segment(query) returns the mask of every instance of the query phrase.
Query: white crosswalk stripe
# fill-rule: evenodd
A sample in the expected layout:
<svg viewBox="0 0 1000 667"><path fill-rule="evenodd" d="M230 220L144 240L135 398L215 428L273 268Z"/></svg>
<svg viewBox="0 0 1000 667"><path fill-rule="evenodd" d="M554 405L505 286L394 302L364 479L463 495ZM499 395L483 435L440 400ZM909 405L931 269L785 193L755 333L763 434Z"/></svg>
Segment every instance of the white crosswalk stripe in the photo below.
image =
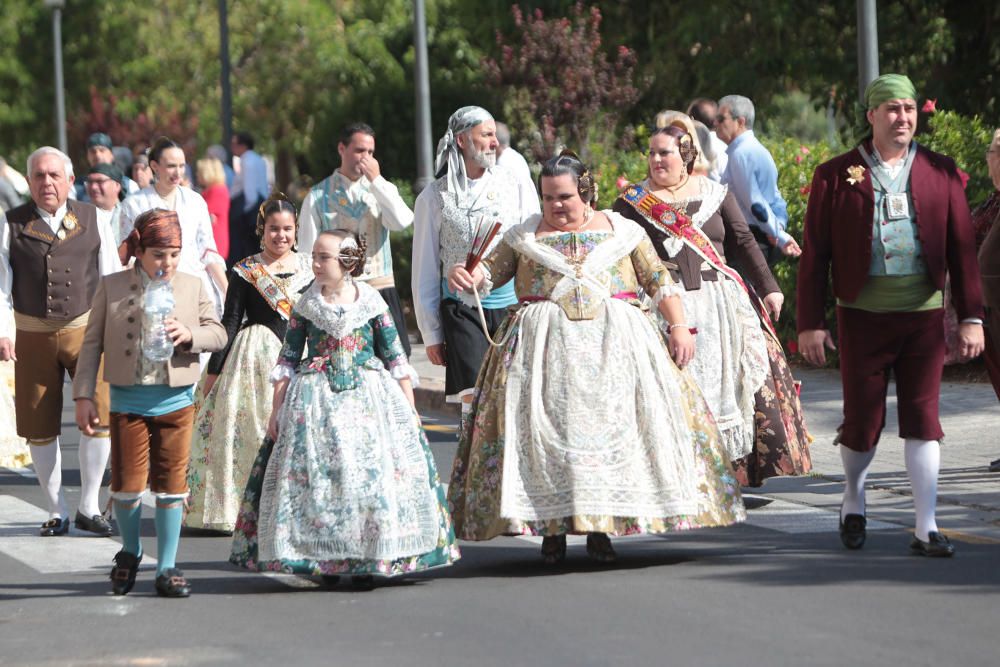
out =
<svg viewBox="0 0 1000 667"><path fill-rule="evenodd" d="M0 552L24 564L41 573L56 573L109 571L114 554L122 547L114 539L95 537L89 533L78 531L71 526L68 536L45 538L38 536L38 528L49 518L46 511L30 503L9 495L0 495ZM143 568L156 560L149 554L145 554Z"/></svg>

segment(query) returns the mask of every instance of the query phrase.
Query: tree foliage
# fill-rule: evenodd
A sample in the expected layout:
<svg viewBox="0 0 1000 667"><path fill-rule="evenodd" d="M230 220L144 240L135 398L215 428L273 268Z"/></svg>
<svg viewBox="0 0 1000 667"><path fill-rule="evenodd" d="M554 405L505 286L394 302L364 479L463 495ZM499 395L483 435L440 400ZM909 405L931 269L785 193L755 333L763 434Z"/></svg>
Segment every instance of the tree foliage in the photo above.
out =
<svg viewBox="0 0 1000 667"><path fill-rule="evenodd" d="M504 96L503 116L531 135L531 149L537 159L542 160L554 154L560 145L568 145L587 157L592 145L607 144L621 124L622 115L635 104L648 83L636 77L637 58L634 51L623 45L616 48L612 59L602 48L601 25L603 16L597 7L586 8L581 1L572 8L569 16L546 19L540 9L526 15L516 4L511 8L515 29L513 37L509 38L498 32L496 39L502 53L498 59L488 59L484 66L487 80L500 88Z"/></svg>

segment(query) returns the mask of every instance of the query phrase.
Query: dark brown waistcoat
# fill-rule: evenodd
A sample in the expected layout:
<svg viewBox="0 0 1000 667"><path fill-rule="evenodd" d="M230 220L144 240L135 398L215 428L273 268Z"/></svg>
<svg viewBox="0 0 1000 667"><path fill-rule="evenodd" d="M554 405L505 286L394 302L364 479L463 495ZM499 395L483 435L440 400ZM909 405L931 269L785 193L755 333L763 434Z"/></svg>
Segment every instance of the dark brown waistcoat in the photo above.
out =
<svg viewBox="0 0 1000 667"><path fill-rule="evenodd" d="M59 320L71 320L88 311L100 279L99 252L101 243L95 207L89 204L72 201L67 202L67 216L71 211L76 217L76 228L65 231L65 238L60 239L38 213L32 202L6 212L10 234L10 261L13 277L12 296L14 311L35 317Z"/></svg>

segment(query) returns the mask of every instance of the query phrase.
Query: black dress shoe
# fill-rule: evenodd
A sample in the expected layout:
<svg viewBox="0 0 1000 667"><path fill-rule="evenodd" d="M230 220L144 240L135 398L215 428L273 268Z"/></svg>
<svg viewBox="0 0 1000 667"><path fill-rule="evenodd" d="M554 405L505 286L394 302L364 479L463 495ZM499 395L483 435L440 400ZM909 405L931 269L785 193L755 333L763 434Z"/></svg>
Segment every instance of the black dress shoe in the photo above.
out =
<svg viewBox="0 0 1000 667"><path fill-rule="evenodd" d="M100 536L106 537L112 535L113 531L112 527L109 521L99 514L96 514L88 518L79 511L77 511L74 521L74 526L78 529L93 533Z"/></svg>
<svg viewBox="0 0 1000 667"><path fill-rule="evenodd" d="M931 557L950 557L954 555L955 549L948 539L941 533L931 530L928 534L928 541L921 540L914 535L910 545L911 552L916 555Z"/></svg>
<svg viewBox="0 0 1000 667"><path fill-rule="evenodd" d="M353 575L351 581L351 588L357 591L372 591L375 587L375 583L374 576L370 575Z"/></svg>
<svg viewBox="0 0 1000 667"><path fill-rule="evenodd" d="M179 598L190 596L190 585L179 568L168 568L155 578L155 586L157 594L162 597Z"/></svg>
<svg viewBox="0 0 1000 667"><path fill-rule="evenodd" d="M840 537L843 544L847 549L856 550L862 548L866 540L866 517L858 514L848 514L840 520L839 529Z"/></svg>
<svg viewBox="0 0 1000 667"><path fill-rule="evenodd" d="M112 569L110 575L113 591L115 595L125 595L133 588L135 581L138 569L142 559L142 553L137 556L124 550L120 550L113 558L115 564Z"/></svg>
<svg viewBox="0 0 1000 667"><path fill-rule="evenodd" d="M993 460L990 464L988 468L989 472L1000 472L1000 457L999 459Z"/></svg>
<svg viewBox="0 0 1000 667"><path fill-rule="evenodd" d="M69 519L68 518L52 518L42 524L39 532L40 536L56 536L67 535L69 528Z"/></svg>

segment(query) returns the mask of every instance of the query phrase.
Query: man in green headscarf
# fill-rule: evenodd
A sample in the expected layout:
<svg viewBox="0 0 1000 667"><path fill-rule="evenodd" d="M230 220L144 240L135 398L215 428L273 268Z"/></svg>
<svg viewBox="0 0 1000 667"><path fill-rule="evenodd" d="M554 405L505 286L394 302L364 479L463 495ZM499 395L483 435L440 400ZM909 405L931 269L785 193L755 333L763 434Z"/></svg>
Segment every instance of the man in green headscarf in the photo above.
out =
<svg viewBox="0 0 1000 667"><path fill-rule="evenodd" d="M819 166L814 174L804 226L804 240L798 278L797 313L800 352L813 364L825 363L825 349L835 349L826 319L828 275L832 269L845 414L837 438L846 475L840 526L841 541L849 549L861 549L866 539L864 483L886 418L885 400L890 375L896 378L900 435L914 499L915 529L910 551L925 556L952 556L955 547L937 529L935 514L942 431L937 413L945 348L942 289L949 273L954 304L960 320L958 354L964 361L979 355L983 348L983 309L973 229L962 183L953 161L912 141L917 122L917 94L911 81L902 74L886 74L875 79L865 90L862 140L856 148Z"/></svg>

